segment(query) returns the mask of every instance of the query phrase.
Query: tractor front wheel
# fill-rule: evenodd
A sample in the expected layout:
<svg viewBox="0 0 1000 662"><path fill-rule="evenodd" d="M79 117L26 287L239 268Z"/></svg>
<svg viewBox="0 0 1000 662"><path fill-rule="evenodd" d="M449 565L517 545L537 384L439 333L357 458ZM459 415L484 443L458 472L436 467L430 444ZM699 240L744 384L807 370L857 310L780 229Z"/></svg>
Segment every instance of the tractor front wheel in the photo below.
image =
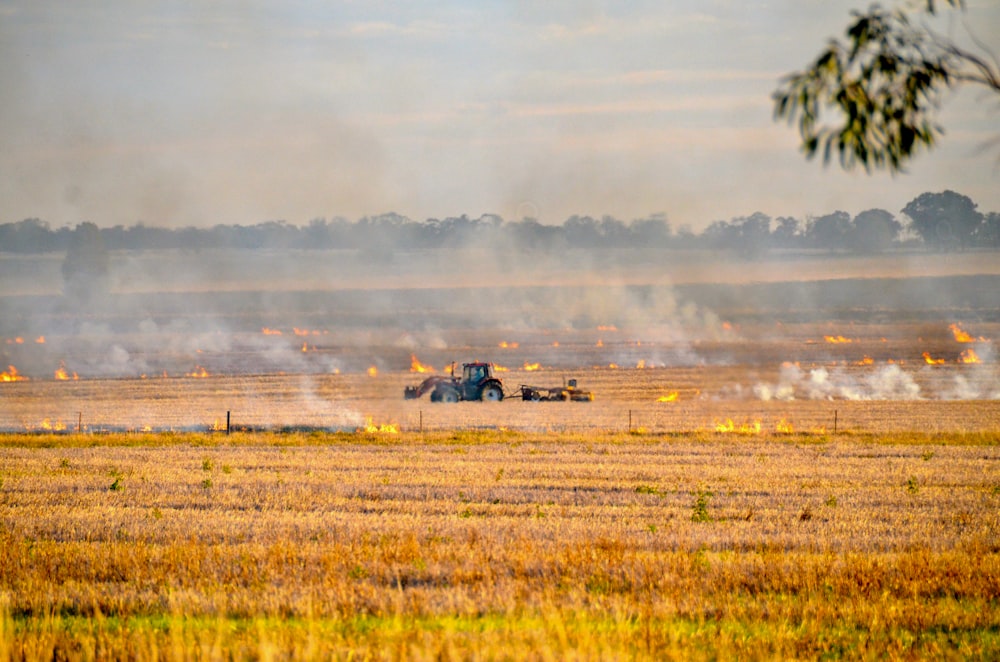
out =
<svg viewBox="0 0 1000 662"><path fill-rule="evenodd" d="M439 402L450 403L457 403L459 400L459 393L455 389L451 388L446 388L441 390L439 398Z"/></svg>

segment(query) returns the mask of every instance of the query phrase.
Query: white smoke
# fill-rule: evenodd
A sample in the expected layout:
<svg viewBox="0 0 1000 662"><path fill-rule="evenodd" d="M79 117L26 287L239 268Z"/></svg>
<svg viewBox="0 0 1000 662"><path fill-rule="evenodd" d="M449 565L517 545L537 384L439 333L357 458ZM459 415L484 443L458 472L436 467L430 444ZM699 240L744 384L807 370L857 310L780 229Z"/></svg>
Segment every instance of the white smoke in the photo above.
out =
<svg viewBox="0 0 1000 662"><path fill-rule="evenodd" d="M936 376L937 370L921 373L922 381L927 382L923 389L914 378L897 364L888 364L861 375L853 374L841 368L818 367L807 371L794 364L786 363L780 367L777 383L760 382L752 387L753 396L764 401L789 401L797 399L822 400L910 400L929 399L952 400L1000 400L1000 384L995 366L985 365L971 366L961 373Z"/></svg>
<svg viewBox="0 0 1000 662"><path fill-rule="evenodd" d="M814 368L807 372L793 364L785 363L780 369L778 382L774 384L759 383L753 387L754 396L762 400L779 400L786 401L801 398L813 400L915 400L921 398L921 389L911 376L895 364L886 365L857 378L840 369L828 370L824 367Z"/></svg>

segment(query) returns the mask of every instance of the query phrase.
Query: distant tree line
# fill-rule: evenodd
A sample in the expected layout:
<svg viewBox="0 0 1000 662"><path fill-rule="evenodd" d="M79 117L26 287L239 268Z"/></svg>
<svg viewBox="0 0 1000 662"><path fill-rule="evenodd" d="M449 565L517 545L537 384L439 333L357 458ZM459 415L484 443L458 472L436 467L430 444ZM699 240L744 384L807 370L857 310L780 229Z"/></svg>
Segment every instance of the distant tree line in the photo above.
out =
<svg viewBox="0 0 1000 662"><path fill-rule="evenodd" d="M354 222L343 218L315 219L302 227L278 220L249 225L218 225L208 228L187 227L176 229L148 227L141 223L130 227L99 228L92 222L54 229L38 218L0 225L0 251L19 253L68 252L85 255L86 247L100 244L100 250L303 249L338 249L383 250L455 248L483 241L488 246L507 246L521 250L664 248L717 249L752 258L777 249L800 249L875 253L903 245L923 245L932 250L950 251L977 248L1000 248L1000 213L981 213L972 199L951 191L921 194L901 210L902 220L887 210L871 209L852 216L843 210L802 220L790 217L773 218L760 212L726 221L715 221L699 234L683 227L675 230L661 213L627 222L611 217L572 216L558 226L543 224L534 219L507 221L492 213L478 218L463 216L415 221L395 213L367 216Z"/></svg>

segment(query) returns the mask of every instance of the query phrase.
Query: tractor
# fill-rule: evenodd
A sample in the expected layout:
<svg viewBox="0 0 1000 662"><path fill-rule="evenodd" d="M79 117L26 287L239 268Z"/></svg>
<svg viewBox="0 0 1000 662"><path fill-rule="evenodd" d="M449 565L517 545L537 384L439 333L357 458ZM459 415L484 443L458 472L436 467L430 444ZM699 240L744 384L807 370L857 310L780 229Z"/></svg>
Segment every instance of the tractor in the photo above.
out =
<svg viewBox="0 0 1000 662"><path fill-rule="evenodd" d="M496 376L493 364L484 362L464 363L461 379L455 376L453 363L450 376L431 375L418 385L405 387L403 396L407 399L415 399L430 391L430 401L451 403L470 400L499 401L504 398L503 382Z"/></svg>

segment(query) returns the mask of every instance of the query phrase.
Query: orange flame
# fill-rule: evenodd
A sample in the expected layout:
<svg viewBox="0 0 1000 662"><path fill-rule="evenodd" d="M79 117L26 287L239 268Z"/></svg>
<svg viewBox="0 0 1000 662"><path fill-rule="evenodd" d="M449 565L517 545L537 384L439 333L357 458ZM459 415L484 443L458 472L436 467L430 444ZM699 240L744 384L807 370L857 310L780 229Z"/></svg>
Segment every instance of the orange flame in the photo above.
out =
<svg viewBox="0 0 1000 662"><path fill-rule="evenodd" d="M186 373L187 377L201 378L205 378L209 377L209 374L205 368L197 364L192 372Z"/></svg>
<svg viewBox="0 0 1000 662"><path fill-rule="evenodd" d="M824 338L825 342L829 343L838 344L851 343L854 341L841 335L834 336L830 335L825 335Z"/></svg>
<svg viewBox="0 0 1000 662"><path fill-rule="evenodd" d="M59 368L55 370L54 374L55 380L71 380L69 379L77 380L79 379L78 375L74 372L71 377L67 371L66 371L64 362L61 361Z"/></svg>
<svg viewBox="0 0 1000 662"><path fill-rule="evenodd" d="M612 325L599 325L596 330L603 331L615 332L618 330L616 326Z"/></svg>
<svg viewBox="0 0 1000 662"><path fill-rule="evenodd" d="M19 374L15 366L9 364L8 370L0 374L0 382L4 382L27 381L29 378Z"/></svg>
<svg viewBox="0 0 1000 662"><path fill-rule="evenodd" d="M262 327L262 334L267 335L279 336L283 335L281 330L268 328L269 327Z"/></svg>
<svg viewBox="0 0 1000 662"><path fill-rule="evenodd" d="M356 429L357 432L362 432L376 434L376 433L387 434L399 434L399 429L397 424L381 424L377 425L373 423L373 418L370 416L366 416L366 422L364 426Z"/></svg>
<svg viewBox="0 0 1000 662"><path fill-rule="evenodd" d="M508 348L515 349L519 347L519 342L513 342L501 341L498 347L506 349Z"/></svg>
<svg viewBox="0 0 1000 662"><path fill-rule="evenodd" d="M792 424L783 418L776 423L776 432L784 434L791 434L794 432L794 428Z"/></svg>
<svg viewBox="0 0 1000 662"><path fill-rule="evenodd" d="M522 370L529 371L537 371L541 367L539 363L531 363L525 362Z"/></svg>
<svg viewBox="0 0 1000 662"><path fill-rule="evenodd" d="M370 377L374 378L378 376L378 370L376 366L372 365L367 369L367 373Z"/></svg>
<svg viewBox="0 0 1000 662"><path fill-rule="evenodd" d="M940 365L945 363L945 359L941 358L942 359L933 358L929 352L924 352L922 355L925 362L929 365Z"/></svg>
<svg viewBox="0 0 1000 662"><path fill-rule="evenodd" d="M496 372L508 372L509 370L510 369L504 366L494 364L493 368L495 373Z"/></svg>
<svg viewBox="0 0 1000 662"><path fill-rule="evenodd" d="M557 341L553 341L552 346L553 347L559 347L559 342Z"/></svg>
<svg viewBox="0 0 1000 662"><path fill-rule="evenodd" d="M411 362L410 371L416 373L421 373L432 372L435 370L428 366L423 365L417 358L415 354L411 354Z"/></svg>
<svg viewBox="0 0 1000 662"><path fill-rule="evenodd" d="M603 347L604 345L603 340L599 338L596 344L596 347Z"/></svg>
<svg viewBox="0 0 1000 662"><path fill-rule="evenodd" d="M968 348L961 353L959 361L962 363L970 364L981 363L981 359L972 348Z"/></svg>
<svg viewBox="0 0 1000 662"><path fill-rule="evenodd" d="M636 365L636 369L645 369L646 365L646 364L645 360L639 359L641 360L638 360Z"/></svg>
<svg viewBox="0 0 1000 662"><path fill-rule="evenodd" d="M675 391L674 391L662 396L657 399L658 402L674 402L678 400L679 396L679 392Z"/></svg>
<svg viewBox="0 0 1000 662"><path fill-rule="evenodd" d="M963 330L956 324L949 324L949 329L951 330L956 342L963 343L971 343L976 340L969 334Z"/></svg>
<svg viewBox="0 0 1000 662"><path fill-rule="evenodd" d="M619 368L618 364L614 363L609 363L608 366L609 369L615 370Z"/></svg>
<svg viewBox="0 0 1000 662"><path fill-rule="evenodd" d="M758 420L751 423L735 424L732 419L726 419L725 423L715 423L715 429L717 432L724 433L747 434L745 435L758 434L761 432L761 422Z"/></svg>
<svg viewBox="0 0 1000 662"><path fill-rule="evenodd" d="M874 364L874 360L872 357L865 355L860 361L856 362L856 365L863 366L872 365Z"/></svg>
<svg viewBox="0 0 1000 662"><path fill-rule="evenodd" d="M46 340L44 336L45 335L43 335L36 337L35 342L37 344L45 344Z"/></svg>
<svg viewBox="0 0 1000 662"><path fill-rule="evenodd" d="M308 346L306 342L303 342L303 344L301 350L304 353L308 351Z"/></svg>

